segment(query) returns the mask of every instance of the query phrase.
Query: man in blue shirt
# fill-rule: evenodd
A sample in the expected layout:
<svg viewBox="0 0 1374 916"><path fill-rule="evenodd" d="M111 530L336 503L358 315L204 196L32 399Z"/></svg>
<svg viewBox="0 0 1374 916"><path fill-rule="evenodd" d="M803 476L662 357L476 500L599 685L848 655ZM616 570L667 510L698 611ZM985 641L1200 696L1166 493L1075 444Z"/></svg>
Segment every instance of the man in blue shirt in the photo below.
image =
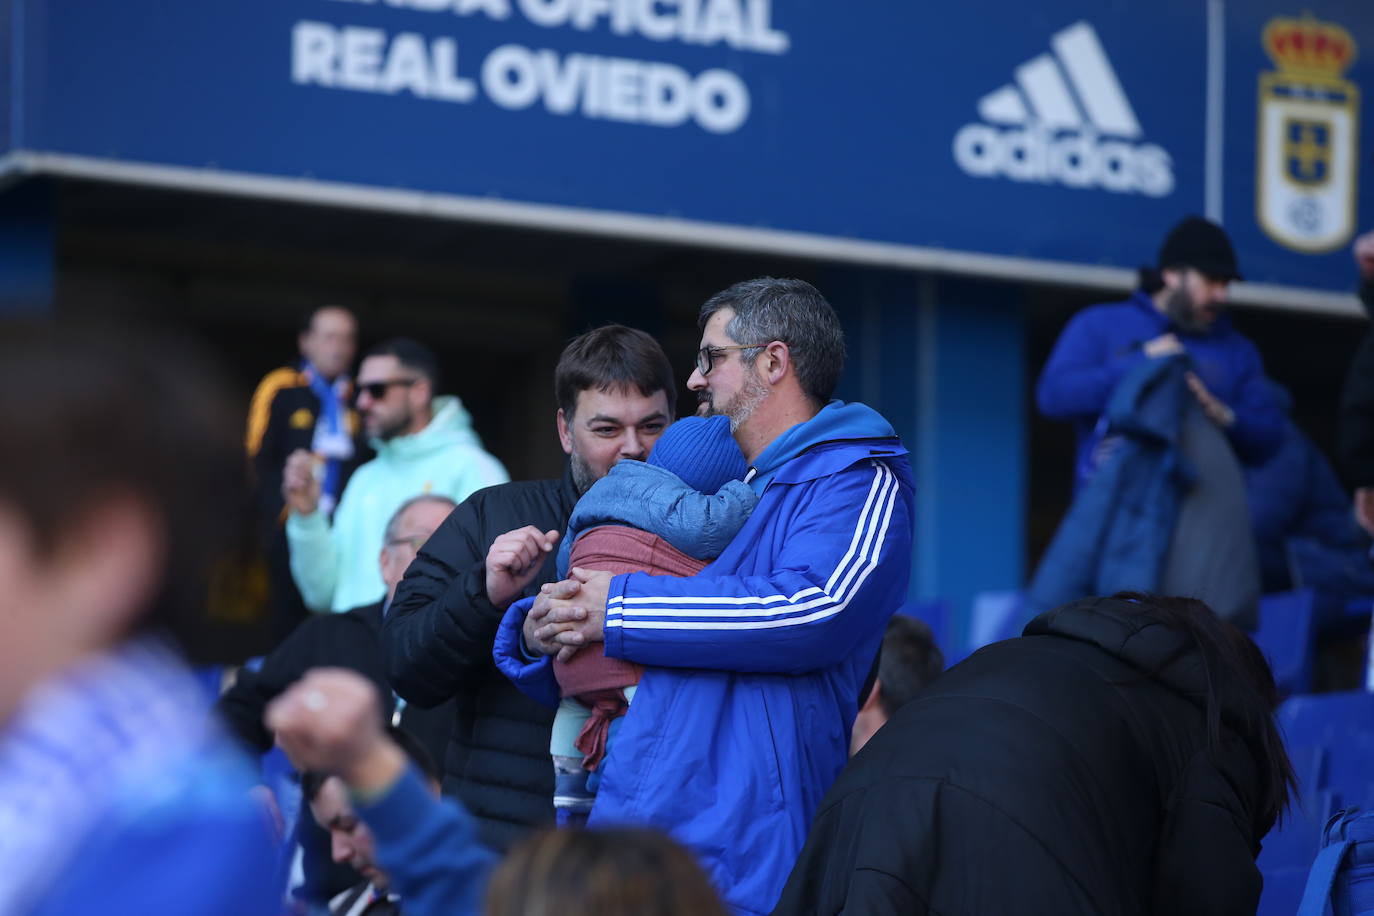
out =
<svg viewBox="0 0 1374 916"><path fill-rule="evenodd" d="M1198 217L1188 217L1173 228L1160 249L1157 269L1143 268L1140 288L1125 302L1091 306L1073 317L1060 336L1037 384L1037 404L1046 417L1074 422L1078 441L1075 481L1080 486L1096 466L1095 451L1103 436L1098 422L1116 385L1136 362L1187 352L1195 365L1187 381L1205 415L1224 431L1242 464L1261 464L1276 452L1282 440L1283 416L1271 393L1257 348L1232 327L1225 311L1229 282L1241 279L1231 242L1221 226Z"/></svg>

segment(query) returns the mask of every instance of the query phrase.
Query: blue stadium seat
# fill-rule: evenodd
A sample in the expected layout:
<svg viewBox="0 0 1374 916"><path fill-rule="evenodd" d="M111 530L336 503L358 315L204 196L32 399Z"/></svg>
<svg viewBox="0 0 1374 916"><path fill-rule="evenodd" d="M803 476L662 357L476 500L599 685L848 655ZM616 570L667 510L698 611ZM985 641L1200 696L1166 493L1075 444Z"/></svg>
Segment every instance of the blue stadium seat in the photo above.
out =
<svg viewBox="0 0 1374 916"><path fill-rule="evenodd" d="M1334 811L1352 804L1374 809L1374 695L1360 690L1342 693L1296 696L1286 701L1277 714L1297 779L1299 791L1282 824L1265 837L1258 863L1266 881L1258 913L1262 916L1287 916L1295 912L1311 863L1319 850L1322 827Z"/></svg>
<svg viewBox="0 0 1374 916"><path fill-rule="evenodd" d="M1254 640L1268 658L1281 694L1287 696L1311 690L1314 628L1314 615L1317 603L1315 589L1305 588L1294 591L1270 594L1261 597L1259 629L1253 634Z"/></svg>
<svg viewBox="0 0 1374 916"><path fill-rule="evenodd" d="M970 652L995 642L1019 636L1024 628L1026 622L1023 618L1023 597L1020 591L989 591L978 593L973 597L969 623L967 644Z"/></svg>
<svg viewBox="0 0 1374 916"><path fill-rule="evenodd" d="M1330 746L1357 733L1374 734L1374 694L1362 690L1290 697L1280 708L1277 717L1286 742L1291 747L1310 745Z"/></svg>

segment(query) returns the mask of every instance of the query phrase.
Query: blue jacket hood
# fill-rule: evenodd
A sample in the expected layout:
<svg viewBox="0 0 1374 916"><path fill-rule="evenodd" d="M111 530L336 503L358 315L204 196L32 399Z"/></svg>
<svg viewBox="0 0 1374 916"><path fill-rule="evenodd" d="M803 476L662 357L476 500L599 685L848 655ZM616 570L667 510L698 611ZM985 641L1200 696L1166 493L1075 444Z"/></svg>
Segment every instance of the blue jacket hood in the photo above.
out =
<svg viewBox="0 0 1374 916"><path fill-rule="evenodd" d="M779 468L808 449L825 442L851 440L896 439L896 433L886 419L876 411L861 403L846 403L834 398L809 420L791 427L771 442L752 464L753 475L749 480L758 493Z"/></svg>

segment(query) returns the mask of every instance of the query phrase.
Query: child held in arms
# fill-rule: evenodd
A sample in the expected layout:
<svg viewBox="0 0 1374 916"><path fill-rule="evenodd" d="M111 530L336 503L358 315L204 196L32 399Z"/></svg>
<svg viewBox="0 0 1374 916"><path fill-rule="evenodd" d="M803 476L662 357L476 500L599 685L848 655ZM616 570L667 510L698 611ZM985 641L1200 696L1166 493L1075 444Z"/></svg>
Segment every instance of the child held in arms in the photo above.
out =
<svg viewBox="0 0 1374 916"><path fill-rule="evenodd" d="M753 511L758 498L742 479L748 470L725 416L681 418L664 432L646 461L621 461L583 495L574 509L558 558L559 579L575 566L617 574L633 572L681 576L694 576L723 551ZM639 665L605 656L602 642L581 649L566 662L554 661L554 671L562 697L552 730L550 750L555 770L555 803L560 823L578 822L590 812L599 778L597 771L606 754L618 720L628 710L643 668Z"/></svg>

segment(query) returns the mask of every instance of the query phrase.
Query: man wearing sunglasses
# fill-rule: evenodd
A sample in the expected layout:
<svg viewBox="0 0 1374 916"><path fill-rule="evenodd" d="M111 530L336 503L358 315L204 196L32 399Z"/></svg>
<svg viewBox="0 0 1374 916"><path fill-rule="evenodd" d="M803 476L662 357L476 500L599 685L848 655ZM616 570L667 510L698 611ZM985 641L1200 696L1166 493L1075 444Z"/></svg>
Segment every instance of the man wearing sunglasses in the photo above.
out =
<svg viewBox="0 0 1374 916"><path fill-rule="evenodd" d="M459 503L476 490L509 480L501 463L482 449L467 412L456 396L435 396L439 378L438 364L431 350L408 338L395 338L370 349L358 368L356 406L377 457L358 468L345 488L331 522L320 507L320 458L302 449L289 456L283 478L283 493L291 510L286 525L292 575L309 609L340 612L381 601L387 590L374 560L382 550L382 533L388 519L404 501L422 492L445 496Z"/></svg>
<svg viewBox="0 0 1374 916"><path fill-rule="evenodd" d="M760 497L756 509L729 547L699 575L683 578L577 570L534 600L513 604L501 623L496 650L527 693L548 703L558 697L548 656L568 657L586 644L604 642L605 655L648 666L607 758L590 823L646 823L665 830L694 850L736 913L770 912L798 855L816 806L847 760L851 727L888 618L907 597L915 498L906 450L887 421L869 407L832 400L844 359L844 336L833 308L815 288L800 280L764 278L737 284L706 301L700 313L701 345L689 384L707 413L725 415L750 468L745 480Z"/></svg>

